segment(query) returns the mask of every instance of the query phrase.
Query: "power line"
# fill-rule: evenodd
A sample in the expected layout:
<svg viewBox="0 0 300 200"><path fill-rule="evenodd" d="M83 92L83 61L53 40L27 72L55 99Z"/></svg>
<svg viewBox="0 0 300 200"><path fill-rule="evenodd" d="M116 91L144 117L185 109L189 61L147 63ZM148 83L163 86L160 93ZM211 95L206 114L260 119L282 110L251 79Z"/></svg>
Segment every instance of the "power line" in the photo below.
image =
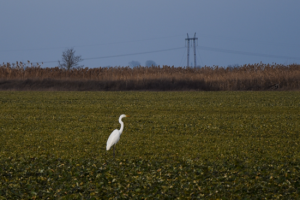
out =
<svg viewBox="0 0 300 200"><path fill-rule="evenodd" d="M213 38L214 42L217 38L219 40L226 41L230 41L237 42L241 43L241 42L253 44L253 43L261 45L275 46L286 47L295 47L299 48L300 46L300 44L294 43L295 44L288 43L284 43L275 41L265 40L267 39L261 40L246 39L244 38L230 37L223 35L211 35L213 34L206 35L202 33L200 33L200 35L198 37L204 38L202 37L209 38Z"/></svg>
<svg viewBox="0 0 300 200"><path fill-rule="evenodd" d="M135 53L123 54L116 55L104 56L95 57L87 58L83 58L83 60L101 59L110 58L120 57L136 55L146 54L153 53L168 51L176 50L186 48L184 47L179 47L175 48L166 49L151 51ZM47 62L43 62L44 63L48 63L59 62L57 61L45 61ZM36 62L38 63L42 63L42 62Z"/></svg>
<svg viewBox="0 0 300 200"><path fill-rule="evenodd" d="M141 39L137 40L133 40L118 42L112 42L99 44L83 45L78 45L72 46L73 48L78 47L86 47L99 46L110 45L126 43L130 43L139 42L155 40L170 38L178 37L182 37L184 35L180 34L182 35L166 36L154 38ZM68 47L50 47L48 48L42 48L24 49L16 49L0 50L0 52L4 52L19 51L35 51L46 50L59 49L70 48Z"/></svg>
<svg viewBox="0 0 300 200"><path fill-rule="evenodd" d="M252 56L256 56L267 57L276 58L293 59L300 60L300 58L298 57L283 56L279 55L275 55L267 54L257 53L241 51L225 49L216 48L203 46L199 46L197 47L203 50L219 52L224 53L238 54L243 55Z"/></svg>

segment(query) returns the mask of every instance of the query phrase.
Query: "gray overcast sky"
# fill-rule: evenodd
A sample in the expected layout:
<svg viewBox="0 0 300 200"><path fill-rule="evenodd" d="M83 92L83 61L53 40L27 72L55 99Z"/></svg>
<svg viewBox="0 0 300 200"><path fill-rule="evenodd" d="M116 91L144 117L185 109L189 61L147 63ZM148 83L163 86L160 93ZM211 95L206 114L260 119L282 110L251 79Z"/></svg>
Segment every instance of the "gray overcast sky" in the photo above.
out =
<svg viewBox="0 0 300 200"><path fill-rule="evenodd" d="M215 65L224 66L236 64L262 63L280 63L285 64L300 63L300 11L300 1L294 0L253 0L243 1L233 0L219 1L211 0L207 1L197 0L184 1L174 0L155 0L151 1L131 0L120 0L104 1L90 0L86 1L72 0L56 0L48 1L29 0L25 1L1 1L0 24L0 62L14 62L18 61L45 62L42 67L53 67L58 65L57 61L61 59L62 52L68 48L74 47L77 55L81 55L85 60L80 63L88 67L113 66L128 66L129 61L137 61L144 65L147 60L152 60L161 65L187 66L185 42L186 34L193 38L195 31L198 38L197 55L197 65ZM191 48L190 62L193 62L193 49Z"/></svg>

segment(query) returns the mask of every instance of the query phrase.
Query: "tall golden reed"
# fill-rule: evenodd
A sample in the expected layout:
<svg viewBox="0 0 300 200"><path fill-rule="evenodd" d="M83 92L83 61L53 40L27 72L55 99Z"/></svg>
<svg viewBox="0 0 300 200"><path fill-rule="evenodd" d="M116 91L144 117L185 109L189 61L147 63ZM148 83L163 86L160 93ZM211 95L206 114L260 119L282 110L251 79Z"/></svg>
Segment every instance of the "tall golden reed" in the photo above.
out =
<svg viewBox="0 0 300 200"><path fill-rule="evenodd" d="M17 62L12 64L8 63L0 65L0 80L40 80L51 79L51 80L78 81L132 81L136 84L155 80L171 82L202 82L214 90L254 90L265 89L274 86L277 84L282 88L289 89L300 89L300 65L298 64L283 65L279 64L265 64L261 63L244 65L239 67L220 67L216 66L210 67L206 66L199 68L189 68L169 66L135 67L137 68L123 67L113 67L105 68L101 67L97 68L84 68L68 70L62 69L58 67L50 68L47 67L43 68L38 63L35 67L28 60L28 63Z"/></svg>

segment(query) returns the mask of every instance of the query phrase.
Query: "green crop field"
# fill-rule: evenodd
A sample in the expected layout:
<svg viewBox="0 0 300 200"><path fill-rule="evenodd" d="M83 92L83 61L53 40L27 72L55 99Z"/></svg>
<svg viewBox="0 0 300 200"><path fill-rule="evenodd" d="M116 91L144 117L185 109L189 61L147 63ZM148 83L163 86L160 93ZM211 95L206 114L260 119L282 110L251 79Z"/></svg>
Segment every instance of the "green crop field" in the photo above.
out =
<svg viewBox="0 0 300 200"><path fill-rule="evenodd" d="M0 199L177 199L295 199L300 198L300 92L15 92L0 92ZM114 160L112 150L105 151L106 141L113 130L121 127L117 120L121 114L128 114L131 118L124 118L125 128L120 140L116 147L116 156Z"/></svg>

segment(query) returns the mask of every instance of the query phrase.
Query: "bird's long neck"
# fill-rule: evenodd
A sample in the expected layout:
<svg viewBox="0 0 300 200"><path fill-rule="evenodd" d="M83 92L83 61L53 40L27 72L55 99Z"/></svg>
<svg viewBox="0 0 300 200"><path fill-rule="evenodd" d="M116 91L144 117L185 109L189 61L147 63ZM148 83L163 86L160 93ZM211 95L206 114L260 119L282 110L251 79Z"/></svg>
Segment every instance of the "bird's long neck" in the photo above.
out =
<svg viewBox="0 0 300 200"><path fill-rule="evenodd" d="M121 124L120 133L121 134L122 134L124 127L124 123L122 122L122 118L119 118L119 123Z"/></svg>

